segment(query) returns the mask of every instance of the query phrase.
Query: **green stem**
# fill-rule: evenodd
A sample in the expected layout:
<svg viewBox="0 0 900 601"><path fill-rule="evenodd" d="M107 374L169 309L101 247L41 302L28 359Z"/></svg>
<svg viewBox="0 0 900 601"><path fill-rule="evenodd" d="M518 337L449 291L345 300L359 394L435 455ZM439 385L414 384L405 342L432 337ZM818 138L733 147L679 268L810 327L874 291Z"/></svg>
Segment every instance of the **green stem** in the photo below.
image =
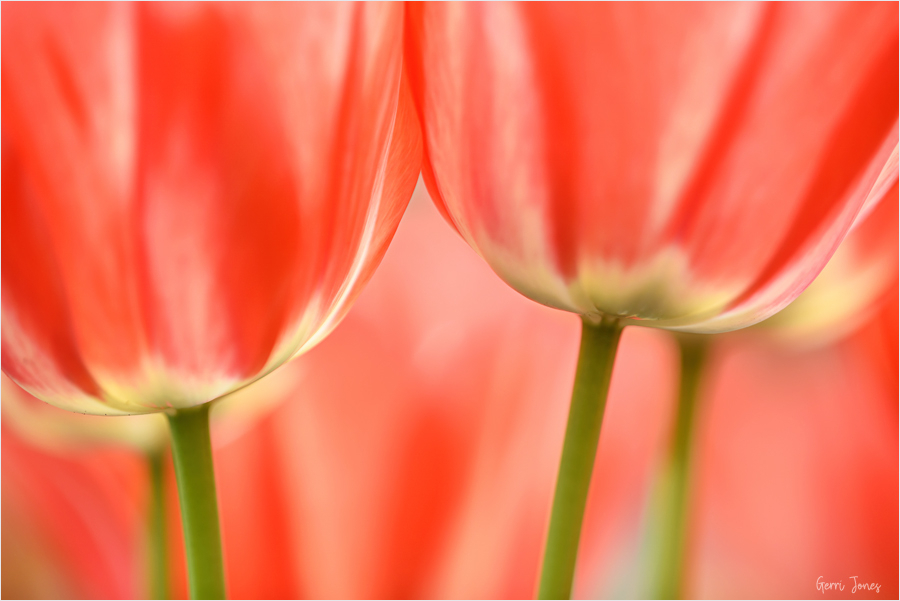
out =
<svg viewBox="0 0 900 601"><path fill-rule="evenodd" d="M160 449L147 452L147 459L150 476L150 507L148 523L148 575L150 598L155 599L168 599L168 579L167 550L164 467L165 451Z"/></svg>
<svg viewBox="0 0 900 601"><path fill-rule="evenodd" d="M681 373L677 411L669 458L661 489L660 503L661 517L659 539L659 575L656 599L680 599L683 594L690 481L690 462L698 395L707 352L707 339L703 336L681 335L677 337L681 356Z"/></svg>
<svg viewBox="0 0 900 601"><path fill-rule="evenodd" d="M568 599L571 593L582 524L616 352L623 327L616 319L603 319L598 325L583 319L581 343L564 443L545 550L538 597L542 599Z"/></svg>
<svg viewBox="0 0 900 601"><path fill-rule="evenodd" d="M209 403L188 409L180 409L168 415L172 437L172 449L181 507L188 572L191 599L225 599L224 574L214 473L209 430Z"/></svg>

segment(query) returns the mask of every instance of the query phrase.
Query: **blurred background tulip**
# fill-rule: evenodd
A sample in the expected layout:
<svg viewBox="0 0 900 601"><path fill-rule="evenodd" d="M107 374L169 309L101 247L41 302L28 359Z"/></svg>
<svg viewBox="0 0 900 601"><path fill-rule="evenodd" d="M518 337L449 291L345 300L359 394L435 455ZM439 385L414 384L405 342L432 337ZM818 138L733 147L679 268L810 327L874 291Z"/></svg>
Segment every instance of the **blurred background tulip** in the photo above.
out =
<svg viewBox="0 0 900 601"><path fill-rule="evenodd" d="M414 187L419 167L419 133L402 72L402 6L386 4L79 4L21 4L3 10L3 371L24 388L49 403L82 413L129 414L189 407L215 399L251 382L318 342L340 321L382 257Z"/></svg>
<svg viewBox="0 0 900 601"><path fill-rule="evenodd" d="M141 598L146 596L143 582L145 509L147 481L146 469L138 456L108 447L52 452L35 446L7 427L5 417L2 432L2 589L0 593L4 598L73 598L96 599Z"/></svg>
<svg viewBox="0 0 900 601"><path fill-rule="evenodd" d="M513 293L444 223L422 193L414 199L381 268L342 325L316 349L241 392L250 405L256 392L272 401L274 410L243 432L225 437L213 422L229 596L236 598L528 598L534 594L564 427L578 331L576 322ZM727 342L711 361L708 410L699 427L697 491L690 550L689 595L698 597L817 596L816 577L868 577L882 584L881 598L897 595L897 480L896 378L871 357L884 357L885 318L877 311L873 321L840 342L810 350L788 350L764 337ZM678 376L676 346L664 332L634 328L624 332L594 479L620 484L589 498L575 597L645 596L646 503L668 440ZM106 541L130 567L117 590L99 570L78 572L94 589L58 586L59 596L140 596L134 509L121 522L92 496L111 495L111 506L138 507L141 497L126 477L112 488L90 470L80 481L82 512L92 506L115 536ZM7 502L27 489L4 484L4 529L16 518L3 550L18 541L43 573L71 573L91 551L89 538L57 534L70 553L45 549L37 503ZM59 501L58 482L82 473L57 467L96 461L96 454L52 456L4 433L4 478L24 474L37 459L58 469L32 475L42 483L43 504ZM176 597L186 594L184 571L173 522L172 587ZM41 582L3 579L3 596L15 584L18 596L42 596ZM13 460L26 467L7 470Z"/></svg>
<svg viewBox="0 0 900 601"><path fill-rule="evenodd" d="M708 387L710 405L697 446L698 469L692 518L696 524L691 542L689 593L711 597L809 597L822 595L814 586L817 580L842 581L848 588L833 597L887 598L898 595L898 438L896 413L897 397L865 354L856 352L851 341L838 342L828 347L799 352L760 340L723 350L718 369ZM852 591L852 575L860 581L881 584L879 593Z"/></svg>
<svg viewBox="0 0 900 601"><path fill-rule="evenodd" d="M800 297L779 314L759 324L784 339L787 344L802 345L820 344L846 336L867 322L890 297L890 290L896 286L898 275L898 185L896 181L876 207L859 219L826 267ZM896 169L896 157L891 165Z"/></svg>

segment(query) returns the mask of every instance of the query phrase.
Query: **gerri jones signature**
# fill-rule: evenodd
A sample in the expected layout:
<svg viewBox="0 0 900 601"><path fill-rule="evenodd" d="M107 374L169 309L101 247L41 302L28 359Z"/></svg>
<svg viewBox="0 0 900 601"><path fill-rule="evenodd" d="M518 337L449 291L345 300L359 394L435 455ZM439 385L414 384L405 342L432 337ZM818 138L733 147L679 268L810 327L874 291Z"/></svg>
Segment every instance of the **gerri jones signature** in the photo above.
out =
<svg viewBox="0 0 900 601"><path fill-rule="evenodd" d="M829 582L824 581L821 575L816 582L816 588L824 595L826 591L845 591L845 586L843 581ZM878 583L871 583L859 582L857 576L850 576L853 582L851 593L855 593L858 591L874 591L879 594L881 585Z"/></svg>

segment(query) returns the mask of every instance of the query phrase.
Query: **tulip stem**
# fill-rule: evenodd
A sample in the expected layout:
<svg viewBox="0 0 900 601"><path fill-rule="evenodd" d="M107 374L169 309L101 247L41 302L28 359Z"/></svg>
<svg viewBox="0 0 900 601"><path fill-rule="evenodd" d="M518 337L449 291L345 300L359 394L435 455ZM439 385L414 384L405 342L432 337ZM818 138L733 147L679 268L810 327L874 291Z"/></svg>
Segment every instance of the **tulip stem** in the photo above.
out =
<svg viewBox="0 0 900 601"><path fill-rule="evenodd" d="M150 491L148 525L148 575L150 599L168 599L168 568L165 499L165 476L164 471L165 451L160 449L147 452L147 460L150 478Z"/></svg>
<svg viewBox="0 0 900 601"><path fill-rule="evenodd" d="M690 463L698 395L707 353L708 342L705 336L677 335L681 359L681 372L678 403L668 462L661 482L659 502L660 518L658 573L656 599L681 599L683 594L686 550L690 479Z"/></svg>
<svg viewBox="0 0 900 601"><path fill-rule="evenodd" d="M223 561L209 428L209 403L192 408L177 410L168 415L172 437L172 449L181 508L188 572L190 595L192 599L225 599L225 590Z"/></svg>
<svg viewBox="0 0 900 601"><path fill-rule="evenodd" d="M540 599L568 599L571 593L582 524L616 352L623 327L617 319L604 318L598 325L583 318L582 335L573 391L545 549L538 595Z"/></svg>

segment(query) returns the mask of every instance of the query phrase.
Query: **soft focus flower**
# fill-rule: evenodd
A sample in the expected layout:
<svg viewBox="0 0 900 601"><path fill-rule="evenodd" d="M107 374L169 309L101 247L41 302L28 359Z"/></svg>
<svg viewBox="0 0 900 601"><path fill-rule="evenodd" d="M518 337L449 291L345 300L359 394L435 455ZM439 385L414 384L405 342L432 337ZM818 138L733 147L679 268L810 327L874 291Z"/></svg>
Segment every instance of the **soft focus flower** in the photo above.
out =
<svg viewBox="0 0 900 601"><path fill-rule="evenodd" d="M436 204L460 234L508 284L536 301L593 318L612 316L633 323L697 332L727 331L755 323L782 309L810 283L830 257L868 197L885 192L879 176L897 142L898 86L898 13L897 4L707 4L428 3L409 5L407 27L411 82L424 133L424 176Z"/></svg>
<svg viewBox="0 0 900 601"><path fill-rule="evenodd" d="M782 598L819 596L816 580L843 581L847 588L837 596L860 598L892 598L898 595L898 436L895 392L885 386L877 367L847 341L801 353L758 340L724 349L718 370L710 384L708 410L697 447L697 481L692 515L693 529L689 594L717 598ZM880 593L852 592L853 575L861 582L880 582Z"/></svg>
<svg viewBox="0 0 900 601"><path fill-rule="evenodd" d="M419 167L420 141L402 66L403 6L384 4L76 4L60 5L21 4L3 9L3 253L2 370L36 397L68 410L109 415L144 413L203 404L248 384L317 343L340 321L382 257L413 188Z"/></svg>
<svg viewBox="0 0 900 601"><path fill-rule="evenodd" d="M4 417L2 435L2 598L67 598L108 599L145 597L141 573L142 562L143 500L146 496L146 470L136 455L107 448L77 451L53 452L37 448L8 428Z"/></svg>
<svg viewBox="0 0 900 601"><path fill-rule="evenodd" d="M893 287L887 294L887 301L874 311L870 324L858 329L850 339L850 343L858 345L857 351L880 372L883 385L890 393L887 397L894 413L894 422L897 423L897 415L900 405L897 400L900 396L900 381L898 353L900 349L900 327L898 323L900 312L897 307L900 302L900 287L895 279Z"/></svg>
<svg viewBox="0 0 900 601"><path fill-rule="evenodd" d="M855 226L816 280L785 310L761 324L777 335L795 344L811 345L838 339L865 323L888 297L898 278L898 185L896 181L882 201Z"/></svg>

